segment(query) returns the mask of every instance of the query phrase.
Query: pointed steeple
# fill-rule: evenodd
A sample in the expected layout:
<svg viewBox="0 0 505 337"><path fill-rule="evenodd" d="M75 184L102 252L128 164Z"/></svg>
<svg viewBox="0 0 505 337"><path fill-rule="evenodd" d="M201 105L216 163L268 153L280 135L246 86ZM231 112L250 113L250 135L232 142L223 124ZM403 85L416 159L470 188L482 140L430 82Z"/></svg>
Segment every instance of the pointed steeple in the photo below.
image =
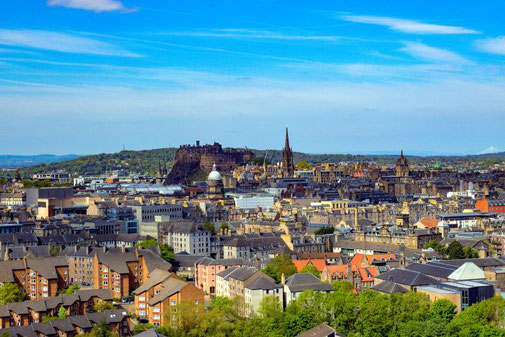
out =
<svg viewBox="0 0 505 337"><path fill-rule="evenodd" d="M285 138L285 149L290 149L289 143L288 128L286 125Z"/></svg>

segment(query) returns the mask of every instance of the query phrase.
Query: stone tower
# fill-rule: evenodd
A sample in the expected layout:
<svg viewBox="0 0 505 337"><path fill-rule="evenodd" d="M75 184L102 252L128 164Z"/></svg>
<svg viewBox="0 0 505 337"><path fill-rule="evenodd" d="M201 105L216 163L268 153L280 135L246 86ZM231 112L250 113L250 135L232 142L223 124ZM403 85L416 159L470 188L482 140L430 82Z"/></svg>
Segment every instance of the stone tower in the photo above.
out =
<svg viewBox="0 0 505 337"><path fill-rule="evenodd" d="M282 177L285 178L293 177L294 176L295 168L292 150L289 143L288 129L286 126L285 141L285 146L283 151L282 166Z"/></svg>
<svg viewBox="0 0 505 337"><path fill-rule="evenodd" d="M402 149L400 157L397 159L396 164L396 176L401 177L408 177L409 175L409 167L407 158L404 155Z"/></svg>
<svg viewBox="0 0 505 337"><path fill-rule="evenodd" d="M207 183L207 198L211 200L220 200L224 199L224 187L222 178L220 174L217 170L215 163L212 170L208 176Z"/></svg>

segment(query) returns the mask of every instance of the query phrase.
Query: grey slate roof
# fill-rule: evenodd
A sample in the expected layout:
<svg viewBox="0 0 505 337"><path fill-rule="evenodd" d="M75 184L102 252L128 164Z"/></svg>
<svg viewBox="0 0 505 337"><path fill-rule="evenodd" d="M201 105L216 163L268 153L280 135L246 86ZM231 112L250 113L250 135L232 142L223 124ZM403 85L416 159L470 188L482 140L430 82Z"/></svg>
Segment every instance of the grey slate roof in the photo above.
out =
<svg viewBox="0 0 505 337"><path fill-rule="evenodd" d="M371 289L379 291L379 292L391 294L394 293L403 293L401 294L408 292L408 290L402 286L397 283L386 280L381 282L373 287Z"/></svg>
<svg viewBox="0 0 505 337"><path fill-rule="evenodd" d="M425 264L417 263L413 263L407 266L405 269L419 272L426 275L441 278L446 278L453 272L457 269L457 267L441 262L429 262Z"/></svg>
<svg viewBox="0 0 505 337"><path fill-rule="evenodd" d="M309 290L309 289L317 291L333 291L333 287L328 283L323 282L311 273L296 273L289 277L286 281L286 285L290 291L295 292L301 292L305 290Z"/></svg>
<svg viewBox="0 0 505 337"><path fill-rule="evenodd" d="M253 290L272 290L282 288L284 287L280 284L277 284L274 282L270 280L265 277L258 277L247 285L246 284L245 288Z"/></svg>
<svg viewBox="0 0 505 337"><path fill-rule="evenodd" d="M154 328L153 328L146 330L136 335L133 336L137 337L167 337L163 335L158 333Z"/></svg>
<svg viewBox="0 0 505 337"><path fill-rule="evenodd" d="M397 283L401 285L416 286L426 285L433 284L437 284L439 281L429 276L423 274L419 272L406 269L393 269L385 273L381 274L375 277L379 279L391 281Z"/></svg>
<svg viewBox="0 0 505 337"><path fill-rule="evenodd" d="M246 266L244 267L240 267L235 269L225 277L225 280L229 280L231 278L241 281L245 281L246 280L253 275L259 270L253 267Z"/></svg>
<svg viewBox="0 0 505 337"><path fill-rule="evenodd" d="M74 332L75 330L75 326L85 329L92 328L93 324L97 324L104 320L108 324L121 322L126 317L130 317L127 311L123 309L119 309L117 310L109 310L101 312L90 313L78 316L71 316L64 319L52 320L52 321L36 323L26 326L18 326L5 329L0 329L0 334L6 333L13 337L38 337L39 332L47 336L57 336L57 329L67 333Z"/></svg>

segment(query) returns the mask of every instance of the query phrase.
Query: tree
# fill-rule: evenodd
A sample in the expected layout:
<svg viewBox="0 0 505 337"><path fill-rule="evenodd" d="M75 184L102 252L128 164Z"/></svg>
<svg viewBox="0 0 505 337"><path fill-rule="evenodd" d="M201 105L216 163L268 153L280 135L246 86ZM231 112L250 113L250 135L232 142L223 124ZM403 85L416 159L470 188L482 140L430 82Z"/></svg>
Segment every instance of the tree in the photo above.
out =
<svg viewBox="0 0 505 337"><path fill-rule="evenodd" d="M57 292L59 294L57 295L68 294L72 294L80 289L80 288L81 287L76 284L72 284L66 289L62 289Z"/></svg>
<svg viewBox="0 0 505 337"><path fill-rule="evenodd" d="M67 312L65 308L64 307L60 307L59 311L58 312L57 318L60 319L65 319L67 316Z"/></svg>
<svg viewBox="0 0 505 337"><path fill-rule="evenodd" d="M173 249L171 246L165 245L160 244L159 246L160 252L160 256L165 260L171 263L175 260L175 254Z"/></svg>
<svg viewBox="0 0 505 337"><path fill-rule="evenodd" d="M434 302L431 306L430 311L430 315L432 319L439 320L443 322L448 323L456 316L457 312L457 306L448 300L442 299Z"/></svg>
<svg viewBox="0 0 505 337"><path fill-rule="evenodd" d="M23 301L26 297L26 293L16 284L14 283L4 283L4 284L0 286L0 305L4 305L4 304Z"/></svg>
<svg viewBox="0 0 505 337"><path fill-rule="evenodd" d="M143 332L153 327L153 325L145 323L139 323L135 325L133 331L132 330L132 335L134 335L134 336Z"/></svg>
<svg viewBox="0 0 505 337"><path fill-rule="evenodd" d="M111 302L99 300L94 306L94 310L100 312L102 312L106 310L112 310L114 307L113 303Z"/></svg>
<svg viewBox="0 0 505 337"><path fill-rule="evenodd" d="M61 251L61 246L59 245L55 245L57 246L51 247L50 252L50 254L52 257L57 256L59 255Z"/></svg>
<svg viewBox="0 0 505 337"><path fill-rule="evenodd" d="M147 240L146 240L139 242L134 246L139 247L144 247L142 248L154 247L158 245L158 241L155 239L149 239Z"/></svg>
<svg viewBox="0 0 505 337"><path fill-rule="evenodd" d="M206 221L205 223L204 221L203 227L209 231L213 235L217 234L216 233L216 230L214 224L208 221Z"/></svg>
<svg viewBox="0 0 505 337"><path fill-rule="evenodd" d="M445 256L446 254L446 246L438 241L437 240L433 240L426 243L423 248L426 249L432 248L442 256Z"/></svg>
<svg viewBox="0 0 505 337"><path fill-rule="evenodd" d="M220 232L223 233L227 230L229 229L229 227L228 223L222 223L219 229Z"/></svg>
<svg viewBox="0 0 505 337"><path fill-rule="evenodd" d="M266 274L272 277L277 282L275 283L280 283L282 275L283 273L286 279L293 274L297 273L297 268L293 263L290 254L286 254L282 255L279 255L272 259L268 265L263 270Z"/></svg>
<svg viewBox="0 0 505 337"><path fill-rule="evenodd" d="M307 161L301 161L297 163L297 168L301 170L308 170L312 168L312 165L311 164L306 162Z"/></svg>
<svg viewBox="0 0 505 337"><path fill-rule="evenodd" d="M109 329L106 322L105 321L101 321L100 323L95 325L92 329L91 332L91 336L96 337L112 337L113 335L111 331Z"/></svg>
<svg viewBox="0 0 505 337"><path fill-rule="evenodd" d="M309 263L309 264L302 268L301 272L304 273L310 273L317 277L318 278L320 278L321 274L314 265L313 265Z"/></svg>
<svg viewBox="0 0 505 337"><path fill-rule="evenodd" d="M332 234L334 233L334 227L330 226L323 226L315 231L316 236L317 235L321 235Z"/></svg>
<svg viewBox="0 0 505 337"><path fill-rule="evenodd" d="M464 259L465 257L465 253L463 249L463 247L460 242L456 241L453 241L448 245L447 250L447 255L448 259Z"/></svg>
<svg viewBox="0 0 505 337"><path fill-rule="evenodd" d="M478 257L478 251L475 249L471 247L466 247L468 246L464 247L463 246L463 251L464 257L465 259L476 258Z"/></svg>

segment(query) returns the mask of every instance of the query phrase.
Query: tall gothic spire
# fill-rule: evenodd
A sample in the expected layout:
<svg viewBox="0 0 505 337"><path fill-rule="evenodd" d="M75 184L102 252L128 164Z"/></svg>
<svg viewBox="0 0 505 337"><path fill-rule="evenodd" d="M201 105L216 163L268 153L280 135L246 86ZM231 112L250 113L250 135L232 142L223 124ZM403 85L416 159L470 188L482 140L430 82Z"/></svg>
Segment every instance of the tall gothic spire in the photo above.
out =
<svg viewBox="0 0 505 337"><path fill-rule="evenodd" d="M289 140L288 132L288 128L286 125L285 136L285 149L290 149Z"/></svg>

